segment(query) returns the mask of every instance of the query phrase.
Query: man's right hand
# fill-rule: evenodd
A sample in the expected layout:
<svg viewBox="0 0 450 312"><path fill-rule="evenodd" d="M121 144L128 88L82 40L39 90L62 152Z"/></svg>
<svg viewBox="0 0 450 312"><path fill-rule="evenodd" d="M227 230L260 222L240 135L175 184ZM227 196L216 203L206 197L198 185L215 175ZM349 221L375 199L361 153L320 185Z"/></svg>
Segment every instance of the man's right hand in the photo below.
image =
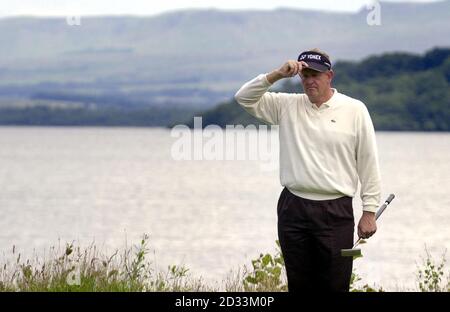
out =
<svg viewBox="0 0 450 312"><path fill-rule="evenodd" d="M302 61L301 62L294 60L289 60L278 69L273 71L267 75L267 80L272 84L277 81L284 78L292 77L300 73L304 67L308 67L308 64Z"/></svg>

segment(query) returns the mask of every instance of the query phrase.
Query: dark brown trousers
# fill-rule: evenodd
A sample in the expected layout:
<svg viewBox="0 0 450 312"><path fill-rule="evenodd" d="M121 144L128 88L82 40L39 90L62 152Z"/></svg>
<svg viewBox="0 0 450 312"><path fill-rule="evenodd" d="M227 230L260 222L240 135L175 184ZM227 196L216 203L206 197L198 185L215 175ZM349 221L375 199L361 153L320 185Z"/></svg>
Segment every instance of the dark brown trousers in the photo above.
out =
<svg viewBox="0 0 450 312"><path fill-rule="evenodd" d="M349 287L353 261L352 257L341 257L341 249L352 248L353 243L354 225L352 198L347 196L332 200L323 200L319 201L304 199L293 194L285 187L280 196L277 209L278 219L278 234L287 272L288 286L290 292L318 291L325 291L342 292L349 291Z"/></svg>

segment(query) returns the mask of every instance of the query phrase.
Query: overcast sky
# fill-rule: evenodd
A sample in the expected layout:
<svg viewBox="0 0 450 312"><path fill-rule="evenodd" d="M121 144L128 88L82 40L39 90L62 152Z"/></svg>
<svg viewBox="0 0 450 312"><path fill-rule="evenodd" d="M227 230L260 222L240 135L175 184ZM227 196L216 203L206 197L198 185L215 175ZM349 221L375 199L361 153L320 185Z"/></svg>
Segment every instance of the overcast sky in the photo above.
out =
<svg viewBox="0 0 450 312"><path fill-rule="evenodd" d="M189 8L208 8L231 9L271 9L281 7L324 10L343 11L356 11L376 0L278 0L177 0L70 0L20 0L16 1L8 0L0 0L0 16L25 15L50 16L85 15L112 15L121 14L144 15L152 15L168 11ZM402 1L394 0L387 0L391 2L432 2L437 0L406 0Z"/></svg>

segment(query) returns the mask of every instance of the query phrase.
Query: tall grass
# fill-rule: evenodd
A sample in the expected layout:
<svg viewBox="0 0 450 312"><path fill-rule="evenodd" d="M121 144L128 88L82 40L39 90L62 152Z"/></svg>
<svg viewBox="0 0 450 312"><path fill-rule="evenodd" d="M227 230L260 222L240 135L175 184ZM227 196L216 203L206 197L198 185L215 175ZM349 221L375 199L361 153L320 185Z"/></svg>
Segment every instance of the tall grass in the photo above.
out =
<svg viewBox="0 0 450 312"><path fill-rule="evenodd" d="M262 254L257 258L253 260L250 268L245 265L235 271L231 270L224 280L214 285L207 283L201 278L197 278L191 275L187 267L176 265L170 265L165 271L158 270L146 259L149 252L149 236L145 234L137 245L125 249L121 251L117 250L110 255L102 255L94 244L82 249L71 243L67 244L62 248L52 248L48 259L23 259L13 246L13 260L5 261L0 268L0 291L47 292L99 292L186 291L287 291L287 287L284 261L277 241L277 250L275 254ZM440 262L436 262L427 251L426 256L422 264L418 266L416 275L418 287L417 291L450 291L450 275L445 266L446 260L444 254ZM353 272L350 291L385 291L382 287L370 286L361 282L361 278Z"/></svg>
<svg viewBox="0 0 450 312"><path fill-rule="evenodd" d="M11 291L82 292L129 292L152 291L203 291L212 290L199 279L192 278L187 275L188 269L181 266L170 266L166 272L157 272L146 258L149 251L148 243L149 235L144 235L138 245L124 249L121 253L117 250L111 255L101 255L96 246L92 244L88 247L83 249L72 244L68 244L61 250L52 247L49 259L41 260L37 259L22 261L20 252L18 255L13 247L14 262L8 261L0 267L0 291Z"/></svg>
<svg viewBox="0 0 450 312"><path fill-rule="evenodd" d="M418 286L420 291L425 292L450 292L450 274L449 270L445 268L446 260L446 251L442 255L440 261L436 261L430 254L425 245L426 257L422 261L421 265L418 266L416 275Z"/></svg>

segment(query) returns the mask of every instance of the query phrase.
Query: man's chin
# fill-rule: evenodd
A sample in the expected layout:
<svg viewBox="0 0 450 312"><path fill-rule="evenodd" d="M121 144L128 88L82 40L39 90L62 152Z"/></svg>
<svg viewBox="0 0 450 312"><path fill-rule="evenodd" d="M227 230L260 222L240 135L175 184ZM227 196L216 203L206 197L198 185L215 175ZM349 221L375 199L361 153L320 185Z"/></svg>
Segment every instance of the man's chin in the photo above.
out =
<svg viewBox="0 0 450 312"><path fill-rule="evenodd" d="M305 92L308 97L310 102L312 103L316 103L320 98L320 96L319 92L315 91L312 92L308 91L306 92Z"/></svg>

